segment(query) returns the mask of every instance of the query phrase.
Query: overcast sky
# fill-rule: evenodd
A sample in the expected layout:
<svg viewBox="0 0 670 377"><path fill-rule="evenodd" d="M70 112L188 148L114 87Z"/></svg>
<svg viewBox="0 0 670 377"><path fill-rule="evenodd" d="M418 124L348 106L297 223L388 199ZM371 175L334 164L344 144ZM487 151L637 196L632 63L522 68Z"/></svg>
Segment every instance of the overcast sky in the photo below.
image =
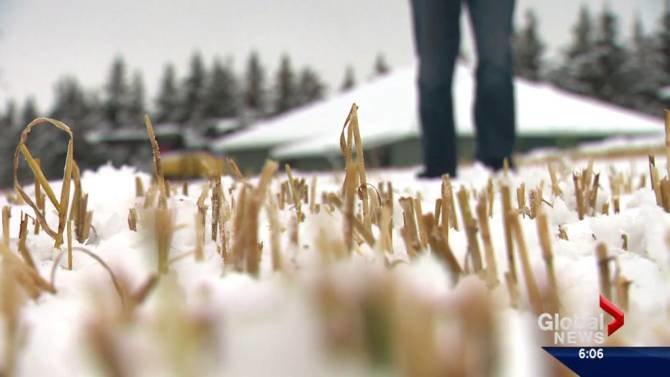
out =
<svg viewBox="0 0 670 377"><path fill-rule="evenodd" d="M180 76L185 75L189 58L193 50L200 50L209 64L215 55L233 58L236 69L241 72L250 50L258 50L266 68L274 70L282 52L291 55L295 68L308 64L321 73L332 89L338 87L347 64L353 65L359 81L368 77L375 57L379 52L384 53L392 67L411 64L414 58L408 0L126 0L104 1L78 0L0 0L0 107L10 97L20 99L34 94L43 110L50 104L54 83L62 74L76 75L87 88L99 88L108 75L110 61L116 55L122 53L131 69L141 69L151 99L154 94L165 63L176 62ZM569 41L571 29L582 0L517 0L517 20L522 20L524 9L533 8L539 14L541 34L554 53ZM633 16L637 14L644 20L647 30L655 25L664 0L610 0L610 5L620 16L620 30L628 36ZM605 0L586 0L595 14L602 9Z"/></svg>

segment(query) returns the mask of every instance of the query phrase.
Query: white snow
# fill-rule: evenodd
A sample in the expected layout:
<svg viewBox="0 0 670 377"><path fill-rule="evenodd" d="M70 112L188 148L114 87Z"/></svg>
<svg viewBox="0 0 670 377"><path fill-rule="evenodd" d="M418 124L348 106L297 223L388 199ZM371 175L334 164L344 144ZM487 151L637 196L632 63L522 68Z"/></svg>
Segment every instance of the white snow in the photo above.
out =
<svg viewBox="0 0 670 377"><path fill-rule="evenodd" d="M189 368L190 374L241 376L309 376L370 375L374 372L362 361L330 358L324 347L323 331L315 304L319 283L327 272L342 290L355 297L380 276L392 276L410 299L450 310L480 283L471 275L454 288L443 264L430 253L408 262L398 227L394 228L395 259L405 262L387 272L382 254L365 245L349 259L325 270L319 259L316 239L320 232L333 242L342 241L342 215L306 212L307 218L300 228L300 244L297 250L289 246L284 232L282 247L290 274L272 273L269 246L263 247L260 278L225 270L207 227L206 261L197 264L190 255L171 265L172 272L137 312L134 324L119 324L115 331L127 367L137 375L171 375L177 367ZM605 242L625 277L631 280L630 309L618 339L632 345L660 345L668 334L661 331L670 314L670 256L666 242L670 216L655 204L654 193L646 187L621 197L621 213L577 219L573 192L567 184L562 186L563 194L542 205L549 215L559 288L566 312L598 313L596 301L599 290L595 249L597 242ZM23 306L21 327L25 334L17 376L59 376L98 375L101 371L91 355L88 329L93 319L118 311L117 297L106 272L86 255L75 253L75 271L58 268L56 278L57 295L45 294ZM94 212L95 238L85 245L109 264L113 271L133 288L139 286L156 269L150 228L131 233L126 222L128 210L136 204L133 169L106 167L82 174L84 190L90 194L89 205ZM501 287L490 293L501 313L496 316L501 344L499 376L544 376L548 357L539 346L546 343L538 334L535 316L527 310L525 284L521 278L522 310L507 307L507 292ZM421 193L423 208L428 212L440 193L439 181L415 180L413 169L370 171L369 182L392 181L396 198ZM175 211L177 229L170 253L172 257L194 250L193 224L200 182L193 183L188 196L173 194L168 205ZM208 322L207 346L196 354L201 355L195 366L171 353L178 333L188 322L184 318ZM534 221L526 218L521 221L529 250L531 265L540 286L546 285L544 267ZM645 172L646 158L623 162L599 161L594 168L601 173L601 197L609 196L609 168L627 172ZM48 276L55 253L47 236L29 236L29 246L43 276ZM507 268L501 224L500 195L496 195L491 227L500 280ZM523 167L509 179L514 189L523 181L528 189L544 180L547 194L549 178L546 167ZM466 166L454 184L456 191L462 185L479 190L485 187L489 174L481 165ZM466 238L462 229L450 233L449 243L459 261L465 260ZM330 174L318 175L319 192L339 189L339 181ZM11 236L15 247L20 211L31 212L27 207L13 206ZM263 213L259 226L260 241L269 245L267 221ZM229 188L235 197L240 187L227 178L223 180L224 191L230 200ZM282 224L287 227L294 210L289 206L279 214ZM559 224L567 230L569 241L557 238ZM277 194L283 175L274 178L271 190ZM628 251L622 250L621 233L629 236ZM394 223L402 224L401 208L396 207ZM0 351L5 347L3 335L0 330ZM447 345L455 339L437 339ZM150 177L140 174L147 186ZM311 177L295 172L297 177Z"/></svg>

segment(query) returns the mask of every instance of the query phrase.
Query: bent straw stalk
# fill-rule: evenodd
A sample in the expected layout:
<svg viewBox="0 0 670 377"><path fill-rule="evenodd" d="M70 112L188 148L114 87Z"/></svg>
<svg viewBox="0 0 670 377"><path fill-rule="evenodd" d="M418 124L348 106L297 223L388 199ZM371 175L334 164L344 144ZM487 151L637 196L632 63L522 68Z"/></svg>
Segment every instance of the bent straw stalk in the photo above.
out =
<svg viewBox="0 0 670 377"><path fill-rule="evenodd" d="M13 161L13 172L14 188L17 193L35 212L35 217L50 237L54 239L56 249L60 247L63 241L63 236L68 216L70 196L70 187L73 169L74 160L73 153L73 135L71 129L64 123L54 119L40 117L35 119L25 127L20 136L19 142L15 150ZM32 155L26 145L29 136L34 127L45 124L50 125L64 132L68 135L68 140L65 164L61 190L60 201L56 196L38 162ZM19 156L22 156L28 165L37 181L57 211L59 220L56 232L49 226L42 212L37 204L26 194L21 185L18 178L19 164Z"/></svg>

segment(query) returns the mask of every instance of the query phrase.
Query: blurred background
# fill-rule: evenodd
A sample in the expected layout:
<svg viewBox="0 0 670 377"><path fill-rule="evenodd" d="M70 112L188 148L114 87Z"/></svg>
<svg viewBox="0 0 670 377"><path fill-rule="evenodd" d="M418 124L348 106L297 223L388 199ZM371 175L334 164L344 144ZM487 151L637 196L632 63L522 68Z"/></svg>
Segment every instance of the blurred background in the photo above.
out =
<svg viewBox="0 0 670 377"><path fill-rule="evenodd" d="M84 0L0 0L0 187L11 185L11 158L20 130L36 116L49 116L65 121L75 130L77 160L83 170L111 162L116 165L145 162L150 153L141 119L148 112L154 121L162 150L179 152L212 151L211 142L292 111L325 101L414 63L414 51L408 0L268 1L197 0L92 2ZM515 20L516 34L514 39L516 74L525 81L546 83L570 93L574 93L654 117L670 102L670 15L666 0L581 1L577 0L518 0ZM52 177L61 176L65 144L57 141L63 136L49 131L36 133L29 145L40 156L45 172ZM467 30L462 55L464 60L475 60L469 28L464 16L461 30ZM346 114L346 108L339 119L331 120L339 125Z"/></svg>

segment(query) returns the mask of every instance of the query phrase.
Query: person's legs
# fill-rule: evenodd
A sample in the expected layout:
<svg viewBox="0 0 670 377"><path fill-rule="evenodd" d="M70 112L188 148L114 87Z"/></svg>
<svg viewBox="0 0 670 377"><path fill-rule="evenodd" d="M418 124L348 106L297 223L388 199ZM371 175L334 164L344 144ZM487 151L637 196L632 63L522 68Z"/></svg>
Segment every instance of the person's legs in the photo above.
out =
<svg viewBox="0 0 670 377"><path fill-rule="evenodd" d="M460 29L459 20L462 0L411 0L416 44L419 60L419 75L418 79L420 120L422 131L423 158L425 167L425 175L434 177L446 174L455 175L457 159L452 96L452 79L455 61L459 50Z"/></svg>
<svg viewBox="0 0 670 377"><path fill-rule="evenodd" d="M475 109L475 121L477 129L477 159L494 168L499 169L502 165L503 159L512 155L515 142L515 113L511 40L513 31L512 21L515 4L515 0L466 0L475 36L478 59L476 75L477 79Z"/></svg>

